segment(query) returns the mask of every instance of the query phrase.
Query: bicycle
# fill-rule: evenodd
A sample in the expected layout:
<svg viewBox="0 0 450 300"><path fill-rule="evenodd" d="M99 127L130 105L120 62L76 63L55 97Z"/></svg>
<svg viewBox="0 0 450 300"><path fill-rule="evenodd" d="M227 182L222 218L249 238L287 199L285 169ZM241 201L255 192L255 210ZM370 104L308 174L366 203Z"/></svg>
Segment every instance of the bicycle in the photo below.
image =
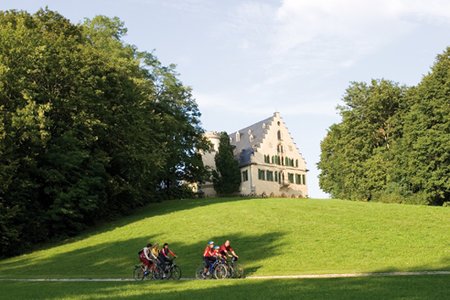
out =
<svg viewBox="0 0 450 300"><path fill-rule="evenodd" d="M142 264L135 265L133 273L133 278L137 281L147 279L152 279L156 280L157 279L161 279L163 274L163 270L158 266L154 262L145 274L145 266L146 265Z"/></svg>
<svg viewBox="0 0 450 300"><path fill-rule="evenodd" d="M167 264L163 270L161 267L162 275L162 279L169 279L178 280L180 279L182 274L181 272L181 268L175 263L174 259L172 259L169 264Z"/></svg>
<svg viewBox="0 0 450 300"><path fill-rule="evenodd" d="M213 278L218 279L223 279L227 278L228 274L228 269L221 259L216 259L214 263L210 266L207 273L205 275L204 270L206 267L205 263L203 263L197 268L196 273L195 275L197 279L209 279Z"/></svg>
<svg viewBox="0 0 450 300"><path fill-rule="evenodd" d="M237 260L234 256L231 260L227 260L226 263L227 268L228 266L228 277L231 278L244 278L244 271L243 267L239 264L238 265Z"/></svg>

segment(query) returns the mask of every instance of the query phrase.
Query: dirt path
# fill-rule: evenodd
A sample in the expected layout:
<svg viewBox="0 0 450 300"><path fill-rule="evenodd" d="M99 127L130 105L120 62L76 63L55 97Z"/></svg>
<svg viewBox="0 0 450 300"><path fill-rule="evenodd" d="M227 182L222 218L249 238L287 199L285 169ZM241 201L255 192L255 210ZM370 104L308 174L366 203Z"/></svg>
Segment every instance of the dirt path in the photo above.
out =
<svg viewBox="0 0 450 300"><path fill-rule="evenodd" d="M277 279L310 279L323 278L321 279L330 278L346 278L369 277L378 277L401 276L437 275L450 275L450 271L419 271L415 272L392 272L370 273L356 273L334 274L314 274L292 275L258 276L250 276L245 279L252 280ZM130 278L31 278L27 279L11 278L0 278L0 281L33 282L132 282L136 280ZM195 278L183 278L180 280L195 280Z"/></svg>

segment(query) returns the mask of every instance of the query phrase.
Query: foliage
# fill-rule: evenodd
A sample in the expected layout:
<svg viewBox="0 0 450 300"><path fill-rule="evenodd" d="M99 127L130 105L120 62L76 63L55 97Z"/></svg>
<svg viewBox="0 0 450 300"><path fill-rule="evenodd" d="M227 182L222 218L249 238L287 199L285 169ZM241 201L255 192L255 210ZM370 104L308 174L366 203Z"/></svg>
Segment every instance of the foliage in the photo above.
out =
<svg viewBox="0 0 450 300"><path fill-rule="evenodd" d="M153 54L139 51L133 46L125 44L122 39L127 30L119 19L99 16L76 26L56 12L45 9L32 14L21 11L0 12L0 209L0 256L20 253L32 244L60 236L72 235L103 218L127 212L134 208L168 195L171 188L178 188L180 182L200 180L204 168L197 155L198 149L207 149L199 119L200 113L189 88L181 83L173 66L163 66ZM169 179L173 181L170 185L164 183Z"/></svg>
<svg viewBox="0 0 450 300"><path fill-rule="evenodd" d="M443 54L439 55L430 73L424 77L417 87L407 88L386 80L372 81L369 85L365 83L351 83L343 99L344 105L339 107L342 118L341 122L330 127L327 135L321 144L322 153L318 167L322 170L319 178L321 187L335 197L357 200L371 200L403 203L440 205L450 200L450 126L450 47Z"/></svg>
<svg viewBox="0 0 450 300"><path fill-rule="evenodd" d="M444 53L438 56L437 60L430 73L424 77L417 87L409 95L411 107L402 119L403 124L403 137L399 141L395 163L395 178L401 189L410 195L420 195L424 203L441 205L445 202L450 202L450 72L450 46Z"/></svg>
<svg viewBox="0 0 450 300"><path fill-rule="evenodd" d="M241 182L240 175L240 170L238 161L235 158L233 152L233 147L230 143L230 138L226 132L222 132L220 135L220 142L219 146L218 151L215 156L215 160L216 170L213 170L213 180L214 188L219 195L230 195L235 193L239 191L240 183Z"/></svg>
<svg viewBox="0 0 450 300"><path fill-rule="evenodd" d="M322 171L319 177L321 187L326 191L339 198L360 199L370 200L378 192L384 188L388 179L387 170L391 168L390 160L392 144L399 134L398 123L396 118L408 106L403 100L406 89L392 82L384 80L376 81L374 80L369 84L353 82L347 90L343 100L345 105L339 107L343 122L331 126L326 137L321 144L322 154L318 166Z"/></svg>

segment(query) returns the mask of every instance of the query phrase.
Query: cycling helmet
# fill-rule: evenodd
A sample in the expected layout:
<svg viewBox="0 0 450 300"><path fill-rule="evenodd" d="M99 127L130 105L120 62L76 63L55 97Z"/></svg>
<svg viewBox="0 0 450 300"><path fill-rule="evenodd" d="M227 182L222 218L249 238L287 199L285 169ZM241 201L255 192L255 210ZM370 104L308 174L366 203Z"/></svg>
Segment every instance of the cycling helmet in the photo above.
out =
<svg viewBox="0 0 450 300"><path fill-rule="evenodd" d="M215 246L214 249L217 250L221 248L219 246Z"/></svg>
<svg viewBox="0 0 450 300"><path fill-rule="evenodd" d="M215 243L212 241L210 241L209 240L208 245L213 245Z"/></svg>

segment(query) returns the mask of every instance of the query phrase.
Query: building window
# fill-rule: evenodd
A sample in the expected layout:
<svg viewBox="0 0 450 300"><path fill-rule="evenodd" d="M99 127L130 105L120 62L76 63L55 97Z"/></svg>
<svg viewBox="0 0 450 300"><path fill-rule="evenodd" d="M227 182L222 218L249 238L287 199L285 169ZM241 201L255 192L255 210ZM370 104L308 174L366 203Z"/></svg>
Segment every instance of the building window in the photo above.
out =
<svg viewBox="0 0 450 300"><path fill-rule="evenodd" d="M288 179L289 183L294 183L294 174L290 173L288 173Z"/></svg>
<svg viewBox="0 0 450 300"><path fill-rule="evenodd" d="M251 133L249 136L249 142L253 142L254 138L254 137Z"/></svg>
<svg viewBox="0 0 450 300"><path fill-rule="evenodd" d="M296 174L295 177L296 180L295 181L296 184L300 185L301 183L301 175L300 174Z"/></svg>
<svg viewBox="0 0 450 300"><path fill-rule="evenodd" d="M275 176L274 181L278 181L278 173L279 172L275 171Z"/></svg>
<svg viewBox="0 0 450 300"><path fill-rule="evenodd" d="M306 185L306 177L304 173L302 176L302 181L303 185Z"/></svg>
<svg viewBox="0 0 450 300"><path fill-rule="evenodd" d="M281 132L279 129L277 132L277 136L278 140L282 140Z"/></svg>
<svg viewBox="0 0 450 300"><path fill-rule="evenodd" d="M240 140L240 134L241 133L237 132L235 138L236 142L239 142Z"/></svg>
<svg viewBox="0 0 450 300"><path fill-rule="evenodd" d="M266 174L266 180L268 181L272 181L274 180L274 176L273 171L267 171Z"/></svg>
<svg viewBox="0 0 450 300"><path fill-rule="evenodd" d="M295 165L298 169L298 159L296 159L295 164Z"/></svg>
<svg viewBox="0 0 450 300"><path fill-rule="evenodd" d="M242 181L244 182L248 181L248 170L246 170L242 172Z"/></svg>
<svg viewBox="0 0 450 300"><path fill-rule="evenodd" d="M265 171L260 169L258 169L258 179L261 180L265 180Z"/></svg>
<svg viewBox="0 0 450 300"><path fill-rule="evenodd" d="M264 155L264 162L270 164L270 155Z"/></svg>

